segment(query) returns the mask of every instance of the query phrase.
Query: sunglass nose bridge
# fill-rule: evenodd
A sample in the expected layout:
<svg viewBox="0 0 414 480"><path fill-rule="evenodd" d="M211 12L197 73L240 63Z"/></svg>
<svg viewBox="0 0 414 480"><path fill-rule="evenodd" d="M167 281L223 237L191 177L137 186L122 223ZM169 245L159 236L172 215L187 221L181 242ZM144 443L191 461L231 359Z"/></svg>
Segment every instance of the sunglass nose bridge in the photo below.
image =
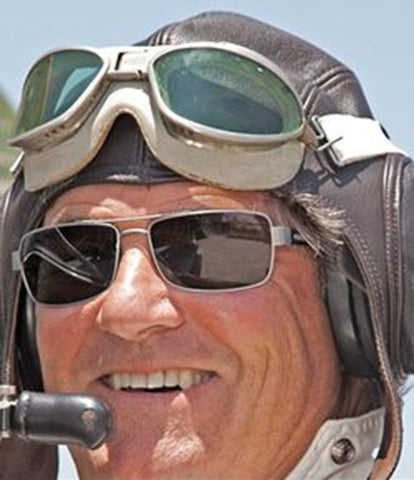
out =
<svg viewBox="0 0 414 480"><path fill-rule="evenodd" d="M130 234L143 234L147 235L149 231L148 229L137 227L132 227L134 228L129 228L121 230L120 229L120 233L121 237Z"/></svg>

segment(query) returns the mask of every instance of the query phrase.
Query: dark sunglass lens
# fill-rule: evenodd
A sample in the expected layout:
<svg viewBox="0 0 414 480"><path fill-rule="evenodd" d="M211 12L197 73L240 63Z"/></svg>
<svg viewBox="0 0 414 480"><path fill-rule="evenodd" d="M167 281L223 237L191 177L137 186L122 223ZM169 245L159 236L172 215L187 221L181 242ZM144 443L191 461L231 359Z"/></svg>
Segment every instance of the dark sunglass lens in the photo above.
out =
<svg viewBox="0 0 414 480"><path fill-rule="evenodd" d="M207 290L235 289L255 285L263 281L269 273L272 252L271 241L271 231L269 221L261 215L245 212L234 212L207 213L164 219L151 227L151 239L160 270L172 284L189 288Z"/></svg>
<svg viewBox="0 0 414 480"><path fill-rule="evenodd" d="M53 227L35 232L25 238L22 244L21 257L23 262L26 279L33 296L37 301L47 304L64 304L81 301L92 297L102 292L108 287L113 275L116 261L116 248L117 240L115 230L110 227L101 225L67 225Z"/></svg>

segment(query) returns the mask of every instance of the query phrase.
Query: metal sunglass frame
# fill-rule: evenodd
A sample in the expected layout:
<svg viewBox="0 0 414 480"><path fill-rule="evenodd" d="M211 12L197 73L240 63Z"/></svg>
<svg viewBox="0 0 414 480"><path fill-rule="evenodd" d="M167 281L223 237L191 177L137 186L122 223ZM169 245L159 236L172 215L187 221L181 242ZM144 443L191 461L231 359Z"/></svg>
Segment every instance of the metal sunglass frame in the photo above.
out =
<svg viewBox="0 0 414 480"><path fill-rule="evenodd" d="M172 212L130 217L115 218L103 221L97 220L81 220L63 223L37 228L23 235L19 244L19 248L12 253L13 271L19 271L29 296L35 304L51 307L66 307L84 303L100 295L110 288L117 274L121 252L121 238L126 235L133 234L142 234L146 235L152 261L161 279L169 285L184 291L203 293L221 293L243 291L258 287L266 283L272 275L274 266L274 249L278 246L289 245L301 239L295 237L293 230L288 227L274 224L270 216L262 212L250 210L224 209L214 209L204 210L186 210L179 212ZM271 241L268 273L264 279L259 282L247 286L223 289L204 289L187 287L173 283L164 275L159 264L151 239L151 229L160 222L174 218L181 218L209 214L225 214L238 213L255 215L265 219L268 225ZM97 225L112 228L116 235L115 258L112 275L107 288L94 295L78 301L55 304L38 301L33 295L24 270L24 263L30 256L38 253L30 253L22 258L22 249L24 241L30 236L40 232L67 226L78 226L90 225ZM135 222L143 220L151 220L147 228L139 227L134 227L122 229L113 224ZM61 264L40 255L38 255L64 271ZM70 275L74 275L73 271L69 271Z"/></svg>

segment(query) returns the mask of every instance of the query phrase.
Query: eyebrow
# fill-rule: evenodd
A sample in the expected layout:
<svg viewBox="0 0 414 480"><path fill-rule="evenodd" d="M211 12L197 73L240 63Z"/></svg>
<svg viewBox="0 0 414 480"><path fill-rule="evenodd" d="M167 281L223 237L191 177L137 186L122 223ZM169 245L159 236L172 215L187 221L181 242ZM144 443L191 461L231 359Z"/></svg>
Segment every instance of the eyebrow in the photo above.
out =
<svg viewBox="0 0 414 480"><path fill-rule="evenodd" d="M91 217L87 217L73 216L66 214L62 214L64 215L59 216L49 223L42 222L43 226L47 226L49 225L51 226L64 223L73 223L85 221L90 220L98 220Z"/></svg>
<svg viewBox="0 0 414 480"><path fill-rule="evenodd" d="M73 216L64 214L48 225L49 226L59 225L65 223L69 224L72 223L83 222L112 223L119 223L142 220L150 220L159 218L163 217L174 216L178 214L182 214L194 212L201 212L218 210L222 211L228 209L206 209L192 208L194 209L187 208L189 209L184 209L140 215L127 216L123 217L105 217L105 218L89 216L85 217Z"/></svg>
<svg viewBox="0 0 414 480"><path fill-rule="evenodd" d="M109 224L133 222L144 220L148 220L149 221L159 219L165 217L174 217L194 213L221 212L234 211L257 213L268 216L274 226L275 225L281 224L280 219L274 217L270 214L260 210L252 209L217 208L190 208L188 209L184 209L162 212L153 213L144 215L139 215L120 217L99 218L89 217L73 217L64 214L57 221L43 226L49 226L51 227L64 224L86 223L89 222L94 223Z"/></svg>

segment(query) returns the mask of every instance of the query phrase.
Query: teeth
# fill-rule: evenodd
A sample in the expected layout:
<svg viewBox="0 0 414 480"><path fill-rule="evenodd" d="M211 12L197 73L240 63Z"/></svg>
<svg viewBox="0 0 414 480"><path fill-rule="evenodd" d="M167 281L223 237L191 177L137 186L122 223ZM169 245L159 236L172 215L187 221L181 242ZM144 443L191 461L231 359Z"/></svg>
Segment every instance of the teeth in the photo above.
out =
<svg viewBox="0 0 414 480"><path fill-rule="evenodd" d="M114 390L120 390L122 385L121 379L121 375L113 375L108 378L109 384Z"/></svg>
<svg viewBox="0 0 414 480"><path fill-rule="evenodd" d="M130 389L152 390L167 387L171 388L178 387L184 390L205 382L211 378L212 373L207 371L181 370L168 370L155 372L148 374L138 374L124 373L109 375L105 377L105 383L111 388L115 390Z"/></svg>
<svg viewBox="0 0 414 480"><path fill-rule="evenodd" d="M164 385L164 373L162 372L156 372L147 375L147 388L150 389L162 388Z"/></svg>
<svg viewBox="0 0 414 480"><path fill-rule="evenodd" d="M193 380L196 381L196 377L195 375L193 376L191 371L185 370L179 372L179 384L180 388L185 389L189 388L193 383Z"/></svg>
<svg viewBox="0 0 414 480"><path fill-rule="evenodd" d="M146 388L147 383L146 379L146 375L142 374L133 374L135 375L130 375L131 379L130 383L131 387L137 389L141 389ZM119 376L117 375L112 375L115 376Z"/></svg>
<svg viewBox="0 0 414 480"><path fill-rule="evenodd" d="M179 372L175 370L169 370L165 372L165 386L168 387L174 387L178 385L179 383L179 379L178 381L179 376Z"/></svg>
<svg viewBox="0 0 414 480"><path fill-rule="evenodd" d="M120 382L122 386L126 385L130 383L130 375L127 373L124 373L120 374Z"/></svg>

